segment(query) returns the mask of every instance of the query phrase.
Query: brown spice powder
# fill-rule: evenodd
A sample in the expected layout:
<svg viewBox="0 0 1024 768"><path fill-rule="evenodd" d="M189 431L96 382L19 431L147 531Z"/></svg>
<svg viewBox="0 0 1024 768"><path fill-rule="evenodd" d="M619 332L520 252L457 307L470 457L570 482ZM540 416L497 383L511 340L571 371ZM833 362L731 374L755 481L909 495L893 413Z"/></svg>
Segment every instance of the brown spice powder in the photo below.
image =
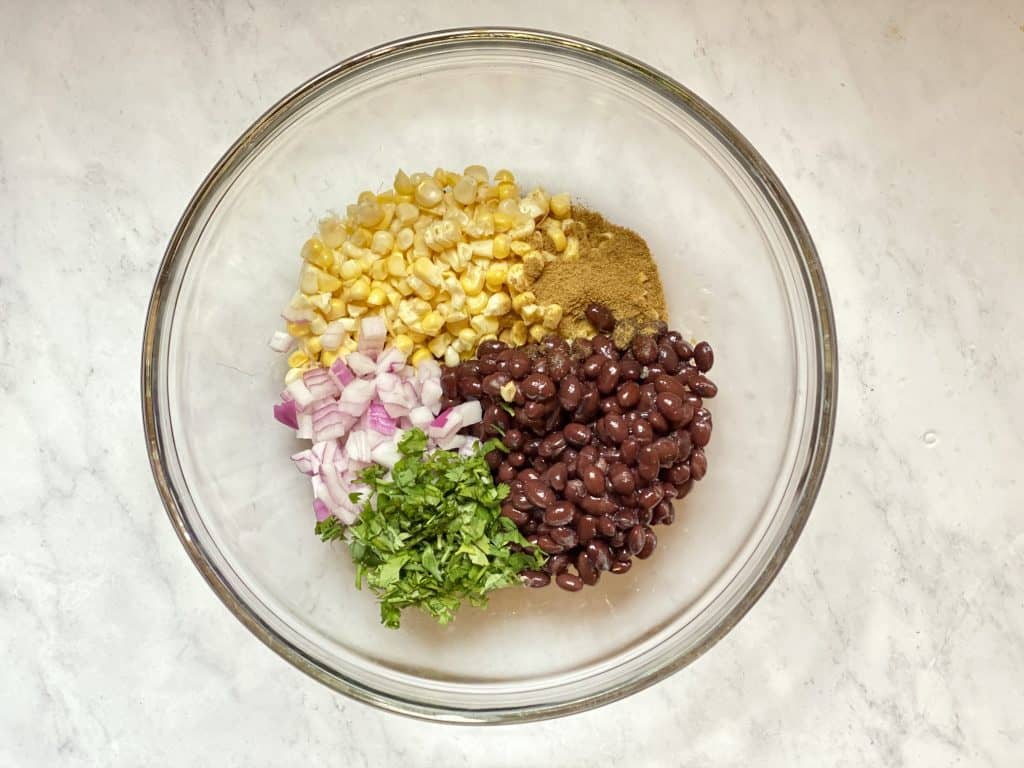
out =
<svg viewBox="0 0 1024 768"><path fill-rule="evenodd" d="M591 302L607 305L618 321L613 341L621 348L628 344L636 333L649 328L657 321L667 321L667 310L662 284L647 243L634 231L608 222L600 213L573 205L572 213L573 225L570 233L580 240L580 256L578 260L568 261L560 257L547 265L531 287L541 304L558 303L563 307L564 315L558 330L564 338L592 337L596 331L583 314Z"/></svg>

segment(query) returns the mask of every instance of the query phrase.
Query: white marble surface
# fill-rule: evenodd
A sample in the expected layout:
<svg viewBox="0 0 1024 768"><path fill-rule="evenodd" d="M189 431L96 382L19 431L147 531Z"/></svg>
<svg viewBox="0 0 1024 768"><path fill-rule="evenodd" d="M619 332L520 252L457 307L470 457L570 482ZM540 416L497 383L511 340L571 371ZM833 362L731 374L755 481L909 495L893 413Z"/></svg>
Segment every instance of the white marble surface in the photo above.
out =
<svg viewBox="0 0 1024 768"><path fill-rule="evenodd" d="M586 12L545 2L413 4L397 3L166 2L61 4L0 0L0 551L0 766L105 765L298 765L311 760L359 766L680 765L715 766L1018 765L1024 752L1024 490L1016 474L1022 463L1024 224L1024 5L1018 2L590 3ZM393 37L440 27L487 23L540 26L591 37L645 59L695 89L747 134L788 186L816 238L832 289L840 337L841 403L835 450L819 503L795 552L772 588L736 630L691 668L627 701L563 721L493 729L448 728L390 716L335 695L280 661L228 614L192 567L168 525L151 482L141 435L136 372L145 304L159 257L184 203L220 154L260 111L301 80L351 53Z"/></svg>

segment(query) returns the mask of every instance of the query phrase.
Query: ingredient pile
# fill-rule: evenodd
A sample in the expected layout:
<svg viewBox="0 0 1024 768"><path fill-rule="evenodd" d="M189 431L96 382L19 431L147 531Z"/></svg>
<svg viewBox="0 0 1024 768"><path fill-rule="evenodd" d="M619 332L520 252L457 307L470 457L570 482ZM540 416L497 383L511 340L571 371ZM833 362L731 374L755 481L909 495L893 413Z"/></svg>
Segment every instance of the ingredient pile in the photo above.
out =
<svg viewBox="0 0 1024 768"><path fill-rule="evenodd" d="M297 468L311 478L317 534L325 541L346 541L356 568L357 588L365 582L377 596L384 625L398 628L403 608L417 607L448 624L463 600L484 607L489 591L518 584L539 588L553 582L570 593L598 583L602 572L624 573L654 552L658 539L652 527L674 522L673 500L684 497L705 473L713 420L704 404L718 389L706 375L715 360L708 342L693 344L668 327L665 301L656 265L641 236L540 187L522 195L512 173L469 166L461 175L439 169L432 174L397 172L392 189L378 195L365 191L343 216L321 220L318 234L303 245L298 290L282 313L287 325L271 339L272 348L289 356L284 390L273 416L313 445L291 457Z"/></svg>

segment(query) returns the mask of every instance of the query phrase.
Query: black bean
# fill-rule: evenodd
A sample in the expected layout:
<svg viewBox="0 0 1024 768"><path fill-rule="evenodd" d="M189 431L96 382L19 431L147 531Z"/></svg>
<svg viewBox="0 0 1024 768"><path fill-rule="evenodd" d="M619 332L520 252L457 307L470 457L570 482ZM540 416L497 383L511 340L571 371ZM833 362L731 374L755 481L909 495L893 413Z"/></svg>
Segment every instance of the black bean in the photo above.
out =
<svg viewBox="0 0 1024 768"><path fill-rule="evenodd" d="M674 507L669 501L663 500L654 508L651 522L654 524L667 525L671 525L675 519Z"/></svg>
<svg viewBox="0 0 1024 768"><path fill-rule="evenodd" d="M579 504L587 495L585 488L582 481L578 479L573 479L568 481L563 495L567 501Z"/></svg>
<svg viewBox="0 0 1024 768"><path fill-rule="evenodd" d="M611 358L618 359L619 356L611 339L607 336L599 334L590 339L595 354L600 355L606 358Z"/></svg>
<svg viewBox="0 0 1024 768"><path fill-rule="evenodd" d="M590 427L576 422L571 422L563 428L564 439L569 443L576 446L581 446L585 445L589 442L591 435Z"/></svg>
<svg viewBox="0 0 1024 768"><path fill-rule="evenodd" d="M684 413L684 402L680 395L667 391L656 394L655 405L659 412L671 423L676 424L681 423Z"/></svg>
<svg viewBox="0 0 1024 768"><path fill-rule="evenodd" d="M524 585L531 588L538 588L546 586L550 583L550 575L542 571L529 570L525 570L520 573L520 577Z"/></svg>
<svg viewBox="0 0 1024 768"><path fill-rule="evenodd" d="M517 451L513 451L508 454L507 459L506 459L510 465L517 468L523 466L526 462L526 457L523 452Z"/></svg>
<svg viewBox="0 0 1024 768"><path fill-rule="evenodd" d="M616 399L619 405L623 408L632 408L638 402L640 395L640 386L634 381L627 381L620 386L616 395Z"/></svg>
<svg viewBox="0 0 1024 768"><path fill-rule="evenodd" d="M566 352L558 351L554 351L549 354L547 372L555 381L560 381L571 372L571 362Z"/></svg>
<svg viewBox="0 0 1024 768"><path fill-rule="evenodd" d="M584 584L579 576L566 572L562 572L556 578L556 584L561 588L567 591L576 592L582 589Z"/></svg>
<svg viewBox="0 0 1024 768"><path fill-rule="evenodd" d="M530 373L522 382L519 387L526 399L535 401L540 400L546 400L555 396L557 392L557 388L551 378L541 373Z"/></svg>
<svg viewBox="0 0 1024 768"><path fill-rule="evenodd" d="M558 399L561 406L564 410L569 411L575 410L580 403L583 393L581 382L575 375L570 375L561 380L559 387Z"/></svg>
<svg viewBox="0 0 1024 768"><path fill-rule="evenodd" d="M697 368L704 374L713 367L714 361L714 354L712 348L709 343L705 341L701 341L693 348L692 355Z"/></svg>
<svg viewBox="0 0 1024 768"><path fill-rule="evenodd" d="M642 365L649 365L658 359L658 347L656 342L651 336L645 335L639 335L634 338L631 347L635 359Z"/></svg>
<svg viewBox="0 0 1024 768"><path fill-rule="evenodd" d="M712 424L710 420L699 420L695 419L689 424L688 432L693 444L698 447L704 447L709 443L712 430Z"/></svg>
<svg viewBox="0 0 1024 768"><path fill-rule="evenodd" d="M522 351L513 351L508 358L507 368L508 372L514 379L518 380L523 378L528 375L531 369L531 364L529 359Z"/></svg>
<svg viewBox="0 0 1024 768"><path fill-rule="evenodd" d="M599 392L604 395L608 395L614 391L618 385L620 374L620 368L617 360L611 359L607 359L597 377L597 384Z"/></svg>
<svg viewBox="0 0 1024 768"><path fill-rule="evenodd" d="M692 479L699 481L706 475L708 463L704 452L702 448L697 448L692 451L690 458L690 471Z"/></svg>
<svg viewBox="0 0 1024 768"><path fill-rule="evenodd" d="M637 492L640 506L646 509L651 509L661 502L664 496L664 492L659 484L652 484L652 485Z"/></svg>
<svg viewBox="0 0 1024 768"><path fill-rule="evenodd" d="M639 443L644 444L650 443L654 438L654 432L649 421L642 418L635 421L629 430Z"/></svg>
<svg viewBox="0 0 1024 768"><path fill-rule="evenodd" d="M483 393L492 397L496 398L500 397L500 393L501 387L511 381L511 376L506 372L499 371L485 376L482 382L482 389Z"/></svg>
<svg viewBox="0 0 1024 768"><path fill-rule="evenodd" d="M580 578L584 583L591 586L597 583L599 579L599 573L592 563L587 555L584 551L580 551L576 556L575 565Z"/></svg>
<svg viewBox="0 0 1024 768"><path fill-rule="evenodd" d="M443 371L441 378L442 395L447 398L454 399L458 393L457 377L454 369L448 368Z"/></svg>
<svg viewBox="0 0 1024 768"><path fill-rule="evenodd" d="M596 517L596 525L598 533L607 538L613 537L616 534L617 530L613 520L609 517L606 516Z"/></svg>
<svg viewBox="0 0 1024 768"><path fill-rule="evenodd" d="M670 467L674 462L678 456L679 448L676 442L669 438L660 438L651 444L658 456L661 467Z"/></svg>
<svg viewBox="0 0 1024 768"><path fill-rule="evenodd" d="M587 512L597 516L601 516L609 514L616 509L616 505L612 500L605 496L586 496L577 503Z"/></svg>
<svg viewBox="0 0 1024 768"><path fill-rule="evenodd" d="M627 546L630 553L634 555L638 554L643 548L646 542L645 526L637 525L630 529L627 538Z"/></svg>
<svg viewBox="0 0 1024 768"><path fill-rule="evenodd" d="M565 548L548 535L543 534L538 537L537 546L544 552L548 554L556 554L564 552Z"/></svg>
<svg viewBox="0 0 1024 768"><path fill-rule="evenodd" d="M690 468L689 463L684 461L675 464L667 470L664 476L666 481L676 486L686 483L690 478Z"/></svg>
<svg viewBox="0 0 1024 768"><path fill-rule="evenodd" d="M636 359L630 358L622 358L620 365L620 378L624 381L636 381L640 378L642 370L642 365Z"/></svg>
<svg viewBox="0 0 1024 768"><path fill-rule="evenodd" d="M687 393L684 384L676 377L663 374L659 374L651 378L654 384L658 393L669 392L684 398Z"/></svg>
<svg viewBox="0 0 1024 768"><path fill-rule="evenodd" d="M634 437L630 436L625 439L620 446L620 450L622 455L623 461L630 466L635 465L640 444L638 440Z"/></svg>
<svg viewBox="0 0 1024 768"><path fill-rule="evenodd" d="M657 410L653 410L648 413L646 418L655 434L665 435L671 430L671 426L666 418Z"/></svg>
<svg viewBox="0 0 1024 768"><path fill-rule="evenodd" d="M628 559L616 559L612 564L610 571L614 574L623 574L629 571L633 562Z"/></svg>
<svg viewBox="0 0 1024 768"><path fill-rule="evenodd" d="M545 508L543 514L543 522L552 526L564 526L574 521L577 513L575 505L571 502L562 500L551 503Z"/></svg>
<svg viewBox="0 0 1024 768"><path fill-rule="evenodd" d="M645 531L645 542L643 548L638 552L636 556L642 559L648 558L654 551L657 545L657 537L653 530L646 528Z"/></svg>
<svg viewBox="0 0 1024 768"><path fill-rule="evenodd" d="M615 326L615 319L612 313L606 306L595 303L591 303L585 310L585 315L587 319L596 330L603 333L611 332Z"/></svg>
<svg viewBox="0 0 1024 768"><path fill-rule="evenodd" d="M600 409L602 413L621 413L622 409L618 402L616 396L610 395L601 400Z"/></svg>
<svg viewBox="0 0 1024 768"><path fill-rule="evenodd" d="M702 374L698 374L690 386L691 390L696 394L703 398L713 398L717 393L717 387L712 381Z"/></svg>
<svg viewBox="0 0 1024 768"><path fill-rule="evenodd" d="M600 395L596 387L592 383L584 386L583 394L579 404L573 415L574 420L584 423L591 421L597 414L600 408Z"/></svg>
<svg viewBox="0 0 1024 768"><path fill-rule="evenodd" d="M528 456L532 456L536 455L540 442L540 440L536 438L532 438L525 441L522 450Z"/></svg>
<svg viewBox="0 0 1024 768"><path fill-rule="evenodd" d="M649 482L657 477L660 469L660 464L657 452L650 444L642 446L638 453L638 460L637 473L640 478Z"/></svg>
<svg viewBox="0 0 1024 768"><path fill-rule="evenodd" d="M588 493L594 496L599 496L603 494L605 490L605 476L603 471L594 464L588 464L581 473L581 478Z"/></svg>
<svg viewBox="0 0 1024 768"><path fill-rule="evenodd" d="M576 528L578 536L580 542L586 542L592 539L597 533L596 517L587 514L583 514L578 517L576 524Z"/></svg>
<svg viewBox="0 0 1024 768"><path fill-rule="evenodd" d="M560 493L565 489L568 478L568 468L564 462L560 461L551 465L545 474L544 478L546 483L555 491Z"/></svg>
<svg viewBox="0 0 1024 768"><path fill-rule="evenodd" d="M618 445L628 436L630 431L625 422L619 414L611 413L604 417L605 429L609 439L613 444Z"/></svg>
<svg viewBox="0 0 1024 768"><path fill-rule="evenodd" d="M516 469L506 461L503 461L496 474L497 480L502 483L509 483L515 477Z"/></svg>
<svg viewBox="0 0 1024 768"><path fill-rule="evenodd" d="M469 374L460 377L458 380L458 392L461 397L468 399L475 399L479 398L482 392L482 385L481 380L477 375Z"/></svg>
<svg viewBox="0 0 1024 768"><path fill-rule="evenodd" d="M544 570L550 574L556 575L565 571L572 562L571 555L560 553L555 555L550 556L547 561L543 566Z"/></svg>
<svg viewBox="0 0 1024 768"><path fill-rule="evenodd" d="M599 375L607 359L606 357L595 353L584 362L581 368L581 372L585 378L592 380L596 379Z"/></svg>
<svg viewBox="0 0 1024 768"><path fill-rule="evenodd" d="M517 509L511 502L505 502L501 508L501 514L509 519L518 526L521 526L529 520L529 513L525 511Z"/></svg>
<svg viewBox="0 0 1024 768"><path fill-rule="evenodd" d="M544 508L553 503L555 498L553 491L540 480L531 479L526 482L524 490L525 495L533 505L540 508Z"/></svg>
<svg viewBox="0 0 1024 768"><path fill-rule="evenodd" d="M613 490L617 493L625 495L630 494L635 488L635 475L625 463L613 464L608 475L608 480Z"/></svg>
<svg viewBox="0 0 1024 768"><path fill-rule="evenodd" d="M593 539L586 544L585 549L586 555L597 570L604 571L610 568L612 561L611 551L606 543L600 539Z"/></svg>
<svg viewBox="0 0 1024 768"><path fill-rule="evenodd" d="M566 550L570 550L578 544L578 535L574 527L567 526L552 528L548 535L554 541Z"/></svg>
<svg viewBox="0 0 1024 768"><path fill-rule="evenodd" d="M548 459L557 457L566 448L566 442L565 438L561 432L553 432L543 439L538 449L538 455L544 458Z"/></svg>
<svg viewBox="0 0 1024 768"><path fill-rule="evenodd" d="M682 364L671 343L664 341L659 344L658 363L663 370L669 374L676 374L680 369Z"/></svg>

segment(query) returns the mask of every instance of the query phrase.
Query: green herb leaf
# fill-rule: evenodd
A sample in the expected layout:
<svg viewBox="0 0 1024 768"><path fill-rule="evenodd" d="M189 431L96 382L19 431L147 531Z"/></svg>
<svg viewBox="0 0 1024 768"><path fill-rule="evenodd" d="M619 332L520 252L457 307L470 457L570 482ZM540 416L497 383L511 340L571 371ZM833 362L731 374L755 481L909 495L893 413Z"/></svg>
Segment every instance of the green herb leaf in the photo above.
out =
<svg viewBox="0 0 1024 768"><path fill-rule="evenodd" d="M485 607L489 590L517 584L520 570L541 568L545 556L527 543L513 523L500 514L501 503L510 494L507 484L496 485L484 457L491 450L508 450L498 439L480 445L470 458L451 451L426 452L427 436L419 429L407 431L398 445L403 458L396 463L388 480L378 466L363 471L361 478L371 489L358 522L349 528L349 548L357 569L357 587L366 582L379 598L382 624L398 628L403 608L416 607L431 613L442 625L451 621L463 600ZM345 528L338 523L339 532L325 520L316 530L326 541L340 537Z"/></svg>

